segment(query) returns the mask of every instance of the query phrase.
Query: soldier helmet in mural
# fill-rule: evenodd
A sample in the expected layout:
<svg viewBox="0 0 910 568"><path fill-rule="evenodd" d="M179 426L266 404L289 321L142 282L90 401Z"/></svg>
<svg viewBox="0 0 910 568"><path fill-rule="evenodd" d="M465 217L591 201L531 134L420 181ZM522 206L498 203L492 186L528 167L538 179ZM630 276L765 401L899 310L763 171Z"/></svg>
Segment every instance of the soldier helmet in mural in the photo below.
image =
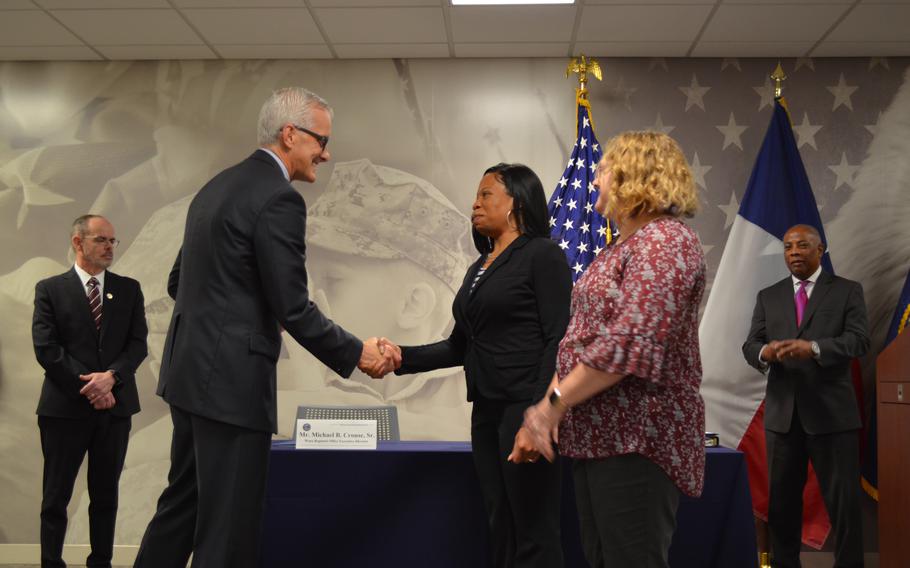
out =
<svg viewBox="0 0 910 568"><path fill-rule="evenodd" d="M307 211L307 244L336 252L377 259L408 259L436 276L454 292L458 290L470 259L470 221L434 185L411 174L385 166L374 165L367 159L336 163L326 190Z"/></svg>

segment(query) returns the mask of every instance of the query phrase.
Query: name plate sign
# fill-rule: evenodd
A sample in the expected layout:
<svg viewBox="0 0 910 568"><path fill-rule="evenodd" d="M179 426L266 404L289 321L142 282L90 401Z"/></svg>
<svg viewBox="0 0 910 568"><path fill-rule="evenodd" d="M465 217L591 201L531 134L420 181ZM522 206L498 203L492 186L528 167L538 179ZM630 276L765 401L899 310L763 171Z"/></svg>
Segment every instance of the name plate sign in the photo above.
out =
<svg viewBox="0 0 910 568"><path fill-rule="evenodd" d="M377 420L355 419L297 419L295 449L342 449L375 450L377 446Z"/></svg>

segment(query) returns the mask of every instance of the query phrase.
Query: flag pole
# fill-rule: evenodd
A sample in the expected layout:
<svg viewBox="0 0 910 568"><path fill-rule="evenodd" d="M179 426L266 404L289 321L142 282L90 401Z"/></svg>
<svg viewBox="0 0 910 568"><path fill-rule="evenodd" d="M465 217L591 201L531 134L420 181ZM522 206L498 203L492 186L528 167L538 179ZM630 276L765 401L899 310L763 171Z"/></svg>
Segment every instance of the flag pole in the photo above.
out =
<svg viewBox="0 0 910 568"><path fill-rule="evenodd" d="M575 118L575 142L568 155L569 160L548 202L550 236L563 251L573 273L573 282L577 281L591 262L612 242L610 223L596 211L595 206L598 195L595 187L596 169L603 154L593 128L590 104L587 97L589 76L602 81L601 67L598 61L582 56L570 59L565 71L566 79L573 73L577 75Z"/></svg>
<svg viewBox="0 0 910 568"><path fill-rule="evenodd" d="M598 80L602 80L602 70L598 61L593 58L587 58L583 53L579 57L571 59L566 69L565 73L566 79L573 73L578 75L579 86L576 90L576 104L584 106L588 109L589 117L591 123L592 133L594 130L594 123L589 101L587 97L588 93L587 84L588 83L587 74L590 73ZM576 132L578 126L576 117Z"/></svg>
<svg viewBox="0 0 910 568"><path fill-rule="evenodd" d="M595 131L595 126L590 103L588 99L588 72L599 81L602 81L603 76L601 67L598 60L594 58L587 58L583 53L579 57L571 58L567 66L565 73L566 79L573 73L577 75L579 84L576 90L576 110L579 105L586 108L592 134L592 136L596 136ZM609 220L605 218L606 226L605 243L608 245L612 243L612 228ZM578 113L576 113L576 134L578 131Z"/></svg>

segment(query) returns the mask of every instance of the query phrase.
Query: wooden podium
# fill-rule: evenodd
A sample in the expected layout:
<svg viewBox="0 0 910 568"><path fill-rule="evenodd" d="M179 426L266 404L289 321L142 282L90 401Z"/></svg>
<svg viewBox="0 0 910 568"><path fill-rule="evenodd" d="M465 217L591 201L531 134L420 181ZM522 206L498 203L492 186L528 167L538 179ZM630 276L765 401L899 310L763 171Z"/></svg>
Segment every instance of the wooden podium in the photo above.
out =
<svg viewBox="0 0 910 568"><path fill-rule="evenodd" d="M910 331L897 336L877 358L878 473L879 509L880 568L910 568Z"/></svg>

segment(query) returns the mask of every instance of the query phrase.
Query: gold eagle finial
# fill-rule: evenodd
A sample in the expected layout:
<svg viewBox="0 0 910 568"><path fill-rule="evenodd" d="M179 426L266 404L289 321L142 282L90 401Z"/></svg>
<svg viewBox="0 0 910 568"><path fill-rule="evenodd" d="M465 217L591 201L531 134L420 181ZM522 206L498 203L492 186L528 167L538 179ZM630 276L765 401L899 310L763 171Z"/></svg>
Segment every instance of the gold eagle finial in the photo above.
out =
<svg viewBox="0 0 910 568"><path fill-rule="evenodd" d="M599 62L594 58L587 59L583 53L580 57L571 59L566 69L566 75L567 79L573 73L578 74L579 86L579 95L583 97L587 92L586 86L587 84L587 74L590 73L598 80L602 80L602 71Z"/></svg>
<svg viewBox="0 0 910 568"><path fill-rule="evenodd" d="M782 95L782 81L787 79L787 77L783 70L780 61L777 66L770 76L771 79L775 81L775 88L774 95L775 99L781 99Z"/></svg>

